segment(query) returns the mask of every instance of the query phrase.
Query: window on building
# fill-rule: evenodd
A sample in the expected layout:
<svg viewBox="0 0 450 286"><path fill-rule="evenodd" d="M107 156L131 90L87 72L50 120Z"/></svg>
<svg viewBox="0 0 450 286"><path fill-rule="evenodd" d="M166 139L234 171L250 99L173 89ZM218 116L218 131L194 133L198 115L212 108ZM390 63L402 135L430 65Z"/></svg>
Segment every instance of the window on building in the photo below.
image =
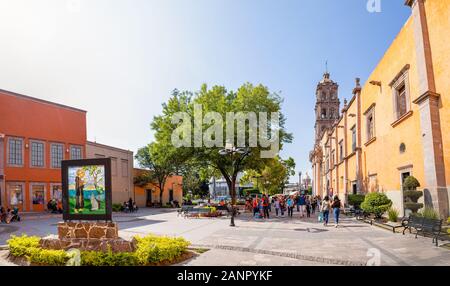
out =
<svg viewBox="0 0 450 286"><path fill-rule="evenodd" d="M19 138L9 138L8 141L8 164L14 166L23 166L23 139Z"/></svg>
<svg viewBox="0 0 450 286"><path fill-rule="evenodd" d="M24 185L20 183L8 183L7 188L9 196L9 202L11 207L23 207L24 197Z"/></svg>
<svg viewBox="0 0 450 286"><path fill-rule="evenodd" d="M409 86L408 65L397 76L391 84L393 91L394 113L395 119L398 119L410 111L410 103Z"/></svg>
<svg viewBox="0 0 450 286"><path fill-rule="evenodd" d="M366 128L367 132L366 137L367 135L367 141L369 141L375 137L375 110L373 106L366 114Z"/></svg>
<svg viewBox="0 0 450 286"><path fill-rule="evenodd" d="M399 148L400 154L402 154L406 152L406 145L403 143L401 143Z"/></svg>
<svg viewBox="0 0 450 286"><path fill-rule="evenodd" d="M344 155L344 150L343 141L342 139L339 143L339 160L340 162L343 161Z"/></svg>
<svg viewBox="0 0 450 286"><path fill-rule="evenodd" d="M170 189L169 192L169 202L172 202L174 199L174 193L173 189Z"/></svg>
<svg viewBox="0 0 450 286"><path fill-rule="evenodd" d="M334 108L332 108L331 107L329 116L331 119L335 118L335 112Z"/></svg>
<svg viewBox="0 0 450 286"><path fill-rule="evenodd" d="M327 118L327 112L325 108L322 108L321 113L321 118L323 119Z"/></svg>
<svg viewBox="0 0 450 286"><path fill-rule="evenodd" d="M45 157L44 153L45 151L45 147L44 142L38 141L36 141L32 140L34 141L30 141L31 149L31 167L44 167L44 163Z"/></svg>
<svg viewBox="0 0 450 286"><path fill-rule="evenodd" d="M70 148L70 152L71 158L72 160L76 160L83 159L82 151L82 147L80 146L71 146Z"/></svg>
<svg viewBox="0 0 450 286"><path fill-rule="evenodd" d="M123 177L127 177L129 176L128 171L129 173L128 166L128 160L121 159L123 160L121 160L122 168L122 175Z"/></svg>
<svg viewBox="0 0 450 286"><path fill-rule="evenodd" d="M50 147L51 163L51 168L61 168L61 161L64 160L64 144L52 143Z"/></svg>
<svg viewBox="0 0 450 286"><path fill-rule="evenodd" d="M407 107L406 88L404 84L397 90L397 116L398 118L407 113Z"/></svg>
<svg viewBox="0 0 450 286"><path fill-rule="evenodd" d="M352 152L355 152L356 150L356 126L352 127L351 131L352 135Z"/></svg>

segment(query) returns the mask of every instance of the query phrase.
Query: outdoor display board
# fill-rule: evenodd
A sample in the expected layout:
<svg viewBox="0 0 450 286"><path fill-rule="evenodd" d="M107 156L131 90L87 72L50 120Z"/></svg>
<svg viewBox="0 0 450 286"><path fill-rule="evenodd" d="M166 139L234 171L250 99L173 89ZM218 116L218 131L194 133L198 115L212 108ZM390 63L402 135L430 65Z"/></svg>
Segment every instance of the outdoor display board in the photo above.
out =
<svg viewBox="0 0 450 286"><path fill-rule="evenodd" d="M102 158L100 159L70 160L62 161L62 179L63 201L63 218L65 221L70 220L111 220L112 216L112 200L111 177L111 158Z"/></svg>

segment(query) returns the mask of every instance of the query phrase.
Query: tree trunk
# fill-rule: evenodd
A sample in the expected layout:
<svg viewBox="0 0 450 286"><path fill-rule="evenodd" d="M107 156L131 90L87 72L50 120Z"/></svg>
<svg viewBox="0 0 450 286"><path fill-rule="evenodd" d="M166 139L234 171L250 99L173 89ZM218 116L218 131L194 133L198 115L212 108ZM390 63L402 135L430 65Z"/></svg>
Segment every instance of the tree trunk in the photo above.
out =
<svg viewBox="0 0 450 286"><path fill-rule="evenodd" d="M160 191L160 201L161 207L163 207L163 203L162 199L163 195L164 185L162 184L159 185Z"/></svg>

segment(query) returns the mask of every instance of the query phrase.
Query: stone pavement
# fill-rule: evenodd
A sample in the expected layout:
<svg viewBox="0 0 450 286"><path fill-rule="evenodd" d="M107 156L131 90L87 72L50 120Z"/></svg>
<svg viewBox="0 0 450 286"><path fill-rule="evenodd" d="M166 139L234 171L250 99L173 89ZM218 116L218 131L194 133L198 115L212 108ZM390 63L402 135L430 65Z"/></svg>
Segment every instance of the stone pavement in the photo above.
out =
<svg viewBox="0 0 450 286"><path fill-rule="evenodd" d="M246 264L267 265L362 265L368 264L383 265L450 265L450 251L441 247L435 247L429 238L420 237L416 239L411 235L395 234L387 230L365 224L350 218L342 217L341 225L335 229L332 224L326 228L314 217L310 219L300 218L294 212L294 218L272 218L268 220L255 220L248 214L242 214L236 220L236 228L229 227L229 218L199 219L178 217L176 211L169 210L141 209L138 214L115 215L114 220L118 222L120 237L129 238L136 235L154 234L184 237L192 243L194 247L204 247L212 249L186 263L186 265L242 265ZM56 225L60 218L50 218L41 220L27 220L9 225L0 225L0 244L4 244L10 234L19 234L23 232L43 236L56 233Z"/></svg>
<svg viewBox="0 0 450 286"><path fill-rule="evenodd" d="M328 266L328 264L321 263L302 260L293 258L276 256L264 254L251 253L238 251L217 249L212 249L184 263L179 264L179 266L202 266L206 265L211 266Z"/></svg>

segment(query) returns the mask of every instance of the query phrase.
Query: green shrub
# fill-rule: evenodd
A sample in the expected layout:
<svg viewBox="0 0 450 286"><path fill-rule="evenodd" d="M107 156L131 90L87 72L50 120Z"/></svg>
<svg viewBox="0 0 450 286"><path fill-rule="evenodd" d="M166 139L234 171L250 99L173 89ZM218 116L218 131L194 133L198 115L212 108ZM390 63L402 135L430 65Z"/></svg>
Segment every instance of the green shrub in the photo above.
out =
<svg viewBox="0 0 450 286"><path fill-rule="evenodd" d="M447 223L450 224L450 216L447 220Z"/></svg>
<svg viewBox="0 0 450 286"><path fill-rule="evenodd" d="M430 207L425 207L422 211L417 214L420 216L429 219L439 219L439 215L437 211L434 208Z"/></svg>
<svg viewBox="0 0 450 286"><path fill-rule="evenodd" d="M348 196L348 204L354 206L355 208L360 207L361 203L364 201L365 197L365 195L359 194L351 194L349 195Z"/></svg>
<svg viewBox="0 0 450 286"><path fill-rule="evenodd" d="M29 256L27 256L28 260L32 263L42 265L59 266L65 266L70 257L69 256L64 250L54 250L38 248L30 248L31 252Z"/></svg>
<svg viewBox="0 0 450 286"><path fill-rule="evenodd" d="M416 190L420 185L419 181L414 177L412 176L408 176L403 183L403 188L406 190Z"/></svg>
<svg viewBox="0 0 450 286"><path fill-rule="evenodd" d="M150 235L142 238L136 237L137 244L135 252L124 252L114 253L110 250L106 252L94 251L81 251L81 265L86 266L134 266L158 263L166 261L171 262L181 255L186 252L189 242L182 238L173 238ZM11 255L17 257L25 257L32 263L41 265L58 266L66 265L72 255L63 250L54 250L44 249L39 246L40 237L23 235L19 237L14 235L7 241Z"/></svg>
<svg viewBox="0 0 450 286"><path fill-rule="evenodd" d="M7 241L11 255L18 257L30 256L33 248L39 248L39 244L40 238L36 236L28 236L24 234L22 236L18 236L12 235L10 239L8 240Z"/></svg>
<svg viewBox="0 0 450 286"><path fill-rule="evenodd" d="M419 209L423 208L423 204L422 203L410 202L405 202L404 205L405 209L410 209L413 213L417 213Z"/></svg>
<svg viewBox="0 0 450 286"><path fill-rule="evenodd" d="M404 197L408 199L412 202L417 202L419 198L423 196L423 192L422 191L412 190L405 190L404 193Z"/></svg>
<svg viewBox="0 0 450 286"><path fill-rule="evenodd" d="M361 204L361 208L366 212L374 214L377 218L381 218L381 217L392 205L392 201L383 193L373 192L366 195L364 200Z"/></svg>
<svg viewBox="0 0 450 286"><path fill-rule="evenodd" d="M405 192L404 190L405 203L404 208L409 209L414 213L415 213L424 206L422 203L418 203L419 198L423 196L423 192L415 190L417 186L421 186L420 185L414 177L408 177L405 181L404 186Z"/></svg>
<svg viewBox="0 0 450 286"><path fill-rule="evenodd" d="M143 238L135 237L137 244L137 248L135 254L140 264L145 265L151 263L156 263L164 261L172 261L179 256L185 252L189 244L185 239L181 238L172 238L149 235Z"/></svg>
<svg viewBox="0 0 450 286"><path fill-rule="evenodd" d="M392 207L388 210L388 220L392 222L397 222L399 214L399 211L396 209Z"/></svg>
<svg viewBox="0 0 450 286"><path fill-rule="evenodd" d="M112 208L113 212L119 212L123 211L123 207L122 204L114 203L113 205L112 203Z"/></svg>
<svg viewBox="0 0 450 286"><path fill-rule="evenodd" d="M216 207L211 206L207 206L204 208L209 209L210 209L210 212L213 213L217 211Z"/></svg>
<svg viewBox="0 0 450 286"><path fill-rule="evenodd" d="M39 242L40 238L36 236L29 236L25 235L20 236L16 236L12 235L10 239L7 241L9 249L11 255L17 257L26 257L31 263L56 266L59 265L65 265L69 257L65 251L61 250L49 250L40 248Z"/></svg>
<svg viewBox="0 0 450 286"><path fill-rule="evenodd" d="M81 265L84 266L135 266L140 264L135 253L127 252L114 253L111 251L106 252L88 251L82 251L81 254Z"/></svg>
<svg viewBox="0 0 450 286"><path fill-rule="evenodd" d="M253 194L261 194L260 190L256 188L252 188L248 189L244 189L242 192L243 195L245 196L249 196Z"/></svg>

